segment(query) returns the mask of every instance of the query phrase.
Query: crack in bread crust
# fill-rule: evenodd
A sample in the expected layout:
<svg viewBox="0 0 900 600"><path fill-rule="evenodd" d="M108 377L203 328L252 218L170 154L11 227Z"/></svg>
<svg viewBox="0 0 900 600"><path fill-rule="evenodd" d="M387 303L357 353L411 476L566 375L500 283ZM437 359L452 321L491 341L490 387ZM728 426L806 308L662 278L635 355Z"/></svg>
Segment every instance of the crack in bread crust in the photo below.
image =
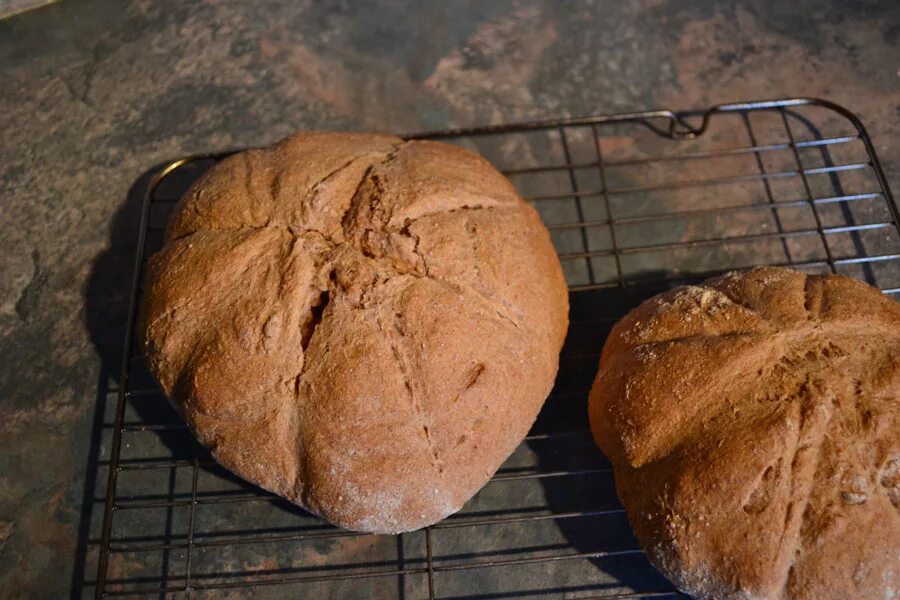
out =
<svg viewBox="0 0 900 600"><path fill-rule="evenodd" d="M811 431L812 440L804 440L805 435L810 429L814 429L815 423L810 426L810 420L814 417L810 413L821 410L822 406L820 398L824 398L831 405L831 396L827 390L818 390L817 382L809 382L803 386L796 400L800 406L800 422L797 435L797 443L790 461L790 499L782 533L777 544L777 556L790 556L781 578L780 595L784 595L787 589L791 571L794 567L796 556L803 548L803 541L800 531L810 499L811 488L814 483L824 442L834 411L832 406L826 406L827 417L824 424L819 427L819 432ZM802 470L804 460L810 462L812 467L807 466L808 475L804 478ZM789 549L785 549L785 544L789 544Z"/></svg>
<svg viewBox="0 0 900 600"><path fill-rule="evenodd" d="M423 438L427 445L432 458L432 463L438 473L442 474L444 470L443 462L439 454L429 429L430 420L419 398L419 394L413 382L412 370L408 364L406 358L401 351L401 345L404 335L399 324L399 316L395 313L390 327L386 327L382 322L381 318L375 317L379 328L388 340L394 358L398 366L409 401L422 429Z"/></svg>

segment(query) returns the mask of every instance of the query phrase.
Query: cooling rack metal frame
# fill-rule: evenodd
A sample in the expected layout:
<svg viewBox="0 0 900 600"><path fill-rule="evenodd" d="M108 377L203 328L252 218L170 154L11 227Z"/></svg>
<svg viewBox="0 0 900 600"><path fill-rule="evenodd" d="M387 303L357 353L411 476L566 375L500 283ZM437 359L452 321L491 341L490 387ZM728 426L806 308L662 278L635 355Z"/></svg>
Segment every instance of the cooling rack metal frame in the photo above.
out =
<svg viewBox="0 0 900 600"><path fill-rule="evenodd" d="M535 134L551 136L536 144L538 159L500 167L510 179L562 174L569 190L523 195L540 210L542 202L566 201L566 211L575 219L552 218L547 227L569 245L558 250L564 264L576 264L566 271L574 301L580 293L647 288L647 293L753 263L729 264L735 255L719 250L726 245L764 243L785 255L784 264L804 269L837 272L857 267L850 275L866 278L889 294L900 294L899 269L874 272L873 265L900 264L900 215L872 142L861 121L850 110L821 99L795 98L718 105L704 111L676 112L665 110L553 120L415 134L406 138L463 141L476 145L504 138L517 154L516 136ZM424 537L424 556L408 565L333 573L274 568L257 577L251 573L232 580L201 578L192 570L198 550L215 551L249 543L339 539L359 535L323 525L310 531L196 539L197 508L219 504L270 501L273 497L248 485L236 494L198 494L198 476L215 464L195 448L188 457L130 461L122 459L123 433L191 435L182 423L148 423L126 419L127 404L156 390L132 386L130 376L134 353L134 332L154 205L175 200L158 198L157 193L168 178L198 161L216 162L231 152L178 159L161 169L151 182L143 202L109 456L95 596L184 595L220 590L296 584L302 593L304 584L388 577L420 576L427 582L419 592L428 599L444 598L439 579L443 574L575 560L643 559L639 547L580 551L576 544L549 552L446 562L435 560L435 537L446 530L539 521L561 523L581 518L623 514L620 505L591 510L556 511L551 508L539 513L452 518L416 533ZM117 519L128 519L129 510L182 507L188 511L185 536L121 544L112 533ZM762 202L708 206L682 203L668 209L614 216L614 208L653 204L654 194L682 192L689 195L710 186L762 186ZM110 576L110 557L119 552L178 551L183 573L173 578L136 578L131 586ZM120 495L119 478L128 471L186 468L190 470L189 491L177 497L138 499ZM628 136L608 137L609 129L617 127L644 131L661 140L673 143L677 152L610 157L604 142L612 140L621 147L634 145ZM609 473L608 463L582 469L501 468L494 481L540 480ZM707 148L695 144L682 151L679 145L702 140L726 114L739 119L747 143ZM814 107L851 128L840 135L800 135L796 111ZM676 597L680 594L670 586L596 596L597 589L561 586L527 593L529 597L569 592L599 598ZM675 269L661 261L658 269L647 256L667 257L695 251L722 258L716 268ZM641 173L674 163L710 164L702 176L643 182ZM528 443L549 442L586 434L586 415L579 413L566 431L532 431ZM753 172L717 174L714 161L746 156L756 165ZM837 177L852 170L869 174L870 189L844 191ZM713 224L713 234L698 234L688 225L674 239L665 239L665 232L694 218ZM751 121L763 113L778 130L777 140L761 141ZM800 197L778 200L772 190L779 180L799 182ZM835 147L858 144L863 154L858 160L835 161L830 154ZM879 218L862 222L845 207L870 202ZM629 229L654 225L663 239L626 239ZM790 226L782 216L792 209L806 211L806 226ZM814 189L813 179L826 176L837 191L823 196ZM734 220L748 212L767 214L762 225ZM612 181L611 170L628 168L635 173L625 183ZM789 158L787 166L772 169L765 164L776 152ZM586 389L555 391L547 405L562 396L586 396ZM814 252L788 247L797 239L819 244ZM830 207L840 207L846 220L835 224L825 212ZM519 592L483 594L474 589L472 597L518 597ZM812 150L825 158L810 166L803 154ZM555 160L546 159L542 149L551 138ZM594 154L586 157L576 151L575 137ZM740 225L734 233L720 233L729 220ZM616 316L604 315L593 320L610 326ZM583 182L583 175L590 172L596 187L590 188ZM835 249L834 236L844 236L844 250ZM877 234L875 251L863 236ZM592 295L575 304L591 306ZM771 252L758 258L771 262ZM591 340L599 349L603 338ZM606 232L599 243L595 232ZM626 299L620 313L630 308Z"/></svg>

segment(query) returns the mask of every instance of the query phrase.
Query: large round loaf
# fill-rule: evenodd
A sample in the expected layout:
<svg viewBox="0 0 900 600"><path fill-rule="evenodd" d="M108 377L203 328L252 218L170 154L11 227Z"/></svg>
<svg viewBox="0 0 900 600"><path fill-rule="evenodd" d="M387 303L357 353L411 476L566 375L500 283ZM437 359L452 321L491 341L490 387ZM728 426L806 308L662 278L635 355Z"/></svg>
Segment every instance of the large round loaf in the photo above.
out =
<svg viewBox="0 0 900 600"><path fill-rule="evenodd" d="M226 159L201 178L181 200L169 222L163 247L149 262L140 328L149 367L197 436L220 463L237 474L344 527L361 531L393 533L422 528L456 511L482 487L525 436L553 384L567 321L567 288L549 236L536 213L485 159L452 145L370 134L301 133L270 148L243 152Z"/></svg>
<svg viewBox="0 0 900 600"><path fill-rule="evenodd" d="M636 534L652 562L679 587L698 598L770 599L897 598L900 584L900 306L874 288L839 275L815 276L779 268L758 268L671 291L644 302L615 326L602 353L600 369L590 396L590 422L596 440L613 464L617 489Z"/></svg>

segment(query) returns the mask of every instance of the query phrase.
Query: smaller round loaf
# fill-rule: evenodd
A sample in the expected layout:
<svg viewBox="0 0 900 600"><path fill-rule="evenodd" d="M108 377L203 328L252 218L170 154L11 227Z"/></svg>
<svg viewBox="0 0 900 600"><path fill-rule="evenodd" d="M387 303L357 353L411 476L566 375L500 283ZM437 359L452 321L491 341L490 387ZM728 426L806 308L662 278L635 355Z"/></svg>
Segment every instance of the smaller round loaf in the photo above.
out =
<svg viewBox="0 0 900 600"><path fill-rule="evenodd" d="M617 489L636 535L651 561L680 588L700 599L754 599L897 598L900 583L900 305L868 285L839 275L809 275L782 268L763 267L744 273L731 273L698 286L681 287L642 303L614 327L601 356L600 369L591 392L589 414L594 438L613 464Z"/></svg>
<svg viewBox="0 0 900 600"><path fill-rule="evenodd" d="M552 386L567 322L567 288L548 233L534 210L517 195L512 185L483 158L452 145L369 134L301 133L270 148L242 152L223 161L198 181L181 200L168 225L163 249L150 259L140 328L149 367L194 432L221 464L243 477L349 529L383 534L426 527L454 512L487 482L527 433Z"/></svg>

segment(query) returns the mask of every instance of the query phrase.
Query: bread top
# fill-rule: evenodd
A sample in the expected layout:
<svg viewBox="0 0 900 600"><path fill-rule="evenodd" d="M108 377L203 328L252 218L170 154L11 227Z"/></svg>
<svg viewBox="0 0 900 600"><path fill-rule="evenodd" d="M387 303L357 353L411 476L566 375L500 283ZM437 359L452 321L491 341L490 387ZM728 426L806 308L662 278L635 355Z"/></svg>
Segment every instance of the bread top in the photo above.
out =
<svg viewBox="0 0 900 600"><path fill-rule="evenodd" d="M680 587L700 598L771 598L892 597L900 583L900 359L900 305L866 284L837 275L808 275L787 269L764 267L676 289L645 302L615 326L602 353L600 369L590 396L590 420L595 439L614 465L617 487L639 540L653 561Z"/></svg>
<svg viewBox="0 0 900 600"><path fill-rule="evenodd" d="M693 429L723 413L741 408L732 405L729 391L739 387L765 388L772 380L766 378L783 357L808 344L825 353L838 341L880 338L888 350L900 335L900 305L864 283L836 275L808 275L784 268L760 267L746 273L733 272L696 286L680 287L644 302L614 326L601 354L600 371L614 376L597 379L592 395L598 445L616 462L638 467L664 456L691 434ZM874 383L890 388L894 381L878 381ZM848 357L856 363L863 357Z"/></svg>
<svg viewBox="0 0 900 600"><path fill-rule="evenodd" d="M269 148L248 151L228 157L194 184L176 208L167 227L163 249L150 259L140 328L150 369L201 440L223 466L348 528L382 533L419 528L453 512L485 482L526 433L551 387L567 322L567 290L550 238L534 210L518 197L510 183L481 157L452 145L371 134L302 133Z"/></svg>

